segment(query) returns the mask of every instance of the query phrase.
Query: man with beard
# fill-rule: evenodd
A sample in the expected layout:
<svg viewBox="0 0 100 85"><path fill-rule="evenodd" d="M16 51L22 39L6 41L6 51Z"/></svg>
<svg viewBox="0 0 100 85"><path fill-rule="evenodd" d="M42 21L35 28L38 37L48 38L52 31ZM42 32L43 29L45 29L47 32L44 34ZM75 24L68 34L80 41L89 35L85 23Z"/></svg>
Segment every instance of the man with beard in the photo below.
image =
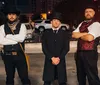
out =
<svg viewBox="0 0 100 85"><path fill-rule="evenodd" d="M4 62L6 74L6 85L14 85L14 81L15 73L16 69L17 69L19 76L22 82L22 85L31 85L30 82L30 81L28 77L28 69L26 61L26 59L22 50L19 44L20 42L22 46L24 49L24 41L26 34L26 28L24 24L21 24L18 18L19 18L20 11L15 8L17 7L10 6L12 7L8 7L5 12L7 18L7 22L4 25L0 26L0 45L1 43L4 47L3 48L2 54L2 58ZM14 35L13 33L14 31Z"/></svg>
<svg viewBox="0 0 100 85"><path fill-rule="evenodd" d="M61 28L61 23L62 17L61 13L56 12L52 14L51 23L52 26L51 29L45 30L44 34L43 32L42 41L42 48L43 52L45 55L45 61L44 68L43 77L44 85L51 85L51 84L54 80L58 80L59 84L60 85L66 85L67 78L66 75L66 66L65 55L68 53L69 49L69 33L66 28L64 29L65 28Z"/></svg>
<svg viewBox="0 0 100 85"><path fill-rule="evenodd" d="M98 75L98 70L97 65L98 57L97 46L99 41L98 38L100 35L100 23L98 22L94 19L95 17L95 7L91 6L89 6L85 8L85 16L86 20L83 21L78 27L74 32L73 30L72 37L78 39L77 49L76 58L75 56L76 62L77 72L77 76L79 84L80 85L86 85L86 75L89 82L89 85L100 85L100 81Z"/></svg>

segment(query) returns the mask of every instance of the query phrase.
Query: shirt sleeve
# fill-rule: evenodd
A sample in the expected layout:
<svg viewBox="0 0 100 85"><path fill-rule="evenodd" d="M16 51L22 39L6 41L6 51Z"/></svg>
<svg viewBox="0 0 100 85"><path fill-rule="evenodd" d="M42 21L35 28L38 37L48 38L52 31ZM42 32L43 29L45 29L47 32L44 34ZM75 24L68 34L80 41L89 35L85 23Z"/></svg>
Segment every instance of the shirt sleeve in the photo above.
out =
<svg viewBox="0 0 100 85"><path fill-rule="evenodd" d="M89 32L87 33L93 35L94 37L94 39L100 36L100 23L98 22L94 22L93 24L88 27Z"/></svg>
<svg viewBox="0 0 100 85"><path fill-rule="evenodd" d="M73 32L80 32L79 29L82 23L81 22L78 26Z"/></svg>
<svg viewBox="0 0 100 85"><path fill-rule="evenodd" d="M25 40L26 34L26 26L23 24L22 23L19 34L13 34L15 35L9 34L5 37L8 39L9 39L13 40L17 42L23 42Z"/></svg>
<svg viewBox="0 0 100 85"><path fill-rule="evenodd" d="M13 40L8 39L4 36L6 36L4 30L4 25L3 25L1 26L0 27L0 44L3 45L10 45L17 44L17 42Z"/></svg>

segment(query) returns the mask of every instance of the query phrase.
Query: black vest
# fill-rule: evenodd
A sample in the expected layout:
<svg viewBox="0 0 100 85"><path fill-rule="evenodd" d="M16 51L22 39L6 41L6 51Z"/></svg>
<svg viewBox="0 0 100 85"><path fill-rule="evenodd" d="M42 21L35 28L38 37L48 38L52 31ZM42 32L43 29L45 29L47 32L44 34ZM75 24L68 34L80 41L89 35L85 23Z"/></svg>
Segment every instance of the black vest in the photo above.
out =
<svg viewBox="0 0 100 85"><path fill-rule="evenodd" d="M9 52L16 51L21 51L20 45L18 44L14 44L16 45L4 45L4 51L11 51ZM6 35L9 34L13 34L8 25L9 24L4 24L4 30ZM14 32L15 34L19 34L20 29L21 25L21 23L18 23L16 27L16 31L15 29ZM24 42L21 43L23 47L24 49Z"/></svg>

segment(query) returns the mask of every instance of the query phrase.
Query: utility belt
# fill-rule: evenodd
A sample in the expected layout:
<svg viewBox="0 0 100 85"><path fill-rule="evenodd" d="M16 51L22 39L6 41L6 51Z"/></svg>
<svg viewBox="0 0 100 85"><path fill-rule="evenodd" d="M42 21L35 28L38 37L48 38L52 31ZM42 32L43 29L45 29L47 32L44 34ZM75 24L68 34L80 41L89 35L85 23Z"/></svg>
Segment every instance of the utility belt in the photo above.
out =
<svg viewBox="0 0 100 85"><path fill-rule="evenodd" d="M18 54L18 52L14 51L6 51L1 53L3 54L1 55L5 55L10 56L10 55L17 56Z"/></svg>
<svg viewBox="0 0 100 85"><path fill-rule="evenodd" d="M6 45L4 46L1 54L4 55L15 55L15 56L19 54L17 53L20 53L22 51L19 44L14 44L16 45Z"/></svg>

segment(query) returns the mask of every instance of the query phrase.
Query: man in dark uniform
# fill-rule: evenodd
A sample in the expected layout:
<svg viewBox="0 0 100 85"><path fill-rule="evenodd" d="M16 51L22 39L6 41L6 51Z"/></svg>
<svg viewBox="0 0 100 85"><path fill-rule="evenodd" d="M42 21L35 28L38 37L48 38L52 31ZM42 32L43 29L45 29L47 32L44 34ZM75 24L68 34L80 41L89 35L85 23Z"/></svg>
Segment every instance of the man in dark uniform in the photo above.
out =
<svg viewBox="0 0 100 85"><path fill-rule="evenodd" d="M97 66L98 56L97 47L99 39L98 38L100 35L100 23L98 22L94 19L95 17L94 18L95 14L95 7L91 6L87 6L85 9L85 16L86 20L83 21L74 32L73 31L72 37L78 39L77 53L76 58L77 73L77 77L78 79L79 85L86 85L86 76L87 76L89 83L89 85L100 85L100 81L98 75L98 70Z"/></svg>
<svg viewBox="0 0 100 85"><path fill-rule="evenodd" d="M42 41L42 48L43 52L45 55L45 61L44 68L43 77L44 85L51 85L51 84L54 80L58 80L59 84L60 85L66 85L67 78L66 75L67 75L66 72L66 65L65 56L69 50L69 33L66 29L65 27L65 29L61 28L61 20L62 18L61 13L56 12L52 14L51 23L52 24L52 28L47 30L45 30L44 34L43 32Z"/></svg>
<svg viewBox="0 0 100 85"><path fill-rule="evenodd" d="M28 77L28 70L27 66L26 59L23 52L22 51L21 47L20 47L19 43L21 43L23 48L24 48L24 41L26 34L26 28L24 24L21 24L18 18L20 13L20 11L15 8L17 7L10 7L6 9L5 13L7 17L7 21L4 25L0 26L0 45L1 43L4 47L3 48L2 54L2 58L4 62L6 74L6 85L14 85L15 70L17 69L18 73L23 85L31 85L30 82L29 78ZM14 34L12 32L13 30Z"/></svg>

